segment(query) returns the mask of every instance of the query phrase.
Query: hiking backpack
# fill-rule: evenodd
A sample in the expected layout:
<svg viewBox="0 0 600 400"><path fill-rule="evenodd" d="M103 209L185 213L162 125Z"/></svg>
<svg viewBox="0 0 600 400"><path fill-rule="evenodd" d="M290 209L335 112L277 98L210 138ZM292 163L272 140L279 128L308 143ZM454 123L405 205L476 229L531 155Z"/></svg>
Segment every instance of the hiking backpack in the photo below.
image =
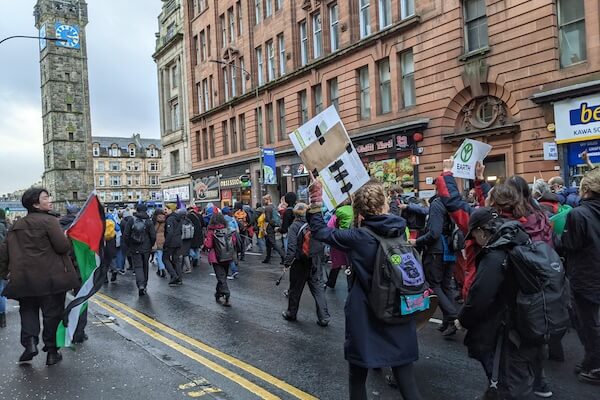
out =
<svg viewBox="0 0 600 400"><path fill-rule="evenodd" d="M362 229L378 241L378 249L376 254L371 283L371 287L367 289L367 297L370 308L378 319L389 324L400 324L410 322L419 312L426 311L429 307L429 291L420 257L416 250L408 243L403 235L396 237L382 237L366 227Z"/></svg>
<svg viewBox="0 0 600 400"><path fill-rule="evenodd" d="M144 236L146 232L146 225L145 220L137 217L133 217L133 223L131 229L130 239L132 243L137 244L142 244L144 240Z"/></svg>
<svg viewBox="0 0 600 400"><path fill-rule="evenodd" d="M233 260L236 251L233 244L232 233L226 228L214 230L213 247L215 251L217 260L220 263L228 262Z"/></svg>
<svg viewBox="0 0 600 400"><path fill-rule="evenodd" d="M248 226L248 214L243 210L238 210L234 213L234 217L238 223L239 229L244 231L247 230Z"/></svg>
<svg viewBox="0 0 600 400"><path fill-rule="evenodd" d="M545 242L530 242L514 246L508 253L511 269L517 283L518 289L516 300L515 319L515 327L524 342L536 344L544 344L549 342L551 336L562 336L567 330L569 326L569 321L568 305L570 301L564 267L558 254Z"/></svg>
<svg viewBox="0 0 600 400"><path fill-rule="evenodd" d="M299 230L297 236L296 259L301 260L299 259L305 260L310 257L310 247L311 231L308 223L304 223Z"/></svg>
<svg viewBox="0 0 600 400"><path fill-rule="evenodd" d="M195 228L193 224L187 217L183 219L182 226L182 240L188 240L194 238Z"/></svg>

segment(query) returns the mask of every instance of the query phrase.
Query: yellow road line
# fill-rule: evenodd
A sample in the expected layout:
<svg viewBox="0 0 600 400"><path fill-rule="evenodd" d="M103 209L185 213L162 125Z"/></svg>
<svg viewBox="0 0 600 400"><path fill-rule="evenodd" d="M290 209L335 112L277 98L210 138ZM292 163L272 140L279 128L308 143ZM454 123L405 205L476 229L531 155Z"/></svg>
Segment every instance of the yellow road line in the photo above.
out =
<svg viewBox="0 0 600 400"><path fill-rule="evenodd" d="M218 350L195 339L175 330L116 300L102 293L98 292L96 296L123 309L142 321L159 329L201 350L233 365L261 379L301 400L317 400L319 399L255 367Z"/></svg>
<svg viewBox="0 0 600 400"><path fill-rule="evenodd" d="M173 341L152 330L144 325L122 313L109 305L95 299L91 299L94 303L128 323L154 339L181 353L227 378L263 399L270 400L279 400L280 398L272 394L261 387L253 383L239 375L204 357Z"/></svg>

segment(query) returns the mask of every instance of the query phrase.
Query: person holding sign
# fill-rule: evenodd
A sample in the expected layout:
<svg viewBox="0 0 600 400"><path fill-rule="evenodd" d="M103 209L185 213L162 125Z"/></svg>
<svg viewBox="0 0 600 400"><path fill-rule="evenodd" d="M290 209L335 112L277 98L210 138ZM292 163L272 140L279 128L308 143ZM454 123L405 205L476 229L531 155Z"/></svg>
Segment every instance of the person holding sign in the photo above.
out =
<svg viewBox="0 0 600 400"><path fill-rule="evenodd" d="M415 319L399 324L389 324L377 318L369 303L367 289L372 281L374 273L374 264L380 245L378 241L369 231L388 238L396 238L399 243L406 243L405 236L406 221L399 216L388 214L389 207L384 188L379 182L370 181L355 192L352 203L359 227L343 230L327 227L322 215L323 193L322 183L313 178L309 191L310 195L310 207L307 217L313 238L344 251L351 261L352 269L349 294L346 301L345 312L346 330L345 357L349 364L350 400L367 399L366 384L368 369L392 366L392 371L404 400L421 400L421 396L414 375L413 364L418 358L418 348ZM425 278L418 271L414 270L413 279Z"/></svg>

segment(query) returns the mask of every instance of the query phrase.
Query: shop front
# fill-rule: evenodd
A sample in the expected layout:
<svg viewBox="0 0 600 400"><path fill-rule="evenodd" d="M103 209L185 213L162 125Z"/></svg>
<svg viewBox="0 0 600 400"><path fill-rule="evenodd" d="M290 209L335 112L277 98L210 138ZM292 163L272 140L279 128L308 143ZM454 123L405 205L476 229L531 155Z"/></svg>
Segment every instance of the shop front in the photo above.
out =
<svg viewBox="0 0 600 400"><path fill-rule="evenodd" d="M244 204L250 205L252 200L252 185L250 177L247 175L241 175L236 177L225 177L220 179L221 203L221 207L228 206L233 206L236 202L241 202Z"/></svg>
<svg viewBox="0 0 600 400"><path fill-rule="evenodd" d="M196 206L205 207L210 203L216 204L220 204L220 196L219 177L216 175L192 175L192 180L193 201Z"/></svg>
<svg viewBox="0 0 600 400"><path fill-rule="evenodd" d="M416 167L418 160L416 154L416 145L412 135L400 134L392 134L380 137L364 139L355 141L355 148L365 166L369 176L373 177L382 182L386 189L388 189L393 186L400 186L405 193L415 192L417 187L418 179L416 171Z"/></svg>
<svg viewBox="0 0 600 400"><path fill-rule="evenodd" d="M163 201L166 203L172 203L176 202L178 198L187 204L191 200L190 193L190 187L188 183L187 185L177 186L171 186L163 188Z"/></svg>

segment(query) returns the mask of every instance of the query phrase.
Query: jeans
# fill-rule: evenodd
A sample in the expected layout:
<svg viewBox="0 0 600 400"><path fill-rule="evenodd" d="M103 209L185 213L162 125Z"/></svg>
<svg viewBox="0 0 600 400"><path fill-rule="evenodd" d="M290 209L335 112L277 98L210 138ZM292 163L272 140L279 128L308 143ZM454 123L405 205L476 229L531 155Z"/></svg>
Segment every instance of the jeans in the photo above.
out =
<svg viewBox="0 0 600 400"><path fill-rule="evenodd" d="M422 398L418 389L413 368L413 362L402 366L392 367L392 371L403 399L408 400L421 400ZM353 364L349 364L349 376L350 400L366 400L368 399L366 391L366 381L368 373L368 369Z"/></svg>
<svg viewBox="0 0 600 400"><path fill-rule="evenodd" d="M114 260L116 269L120 271L124 271L125 267L125 257L123 249L124 249L122 246L117 249L117 252Z"/></svg>
<svg viewBox="0 0 600 400"><path fill-rule="evenodd" d="M0 314L5 313L6 311L6 297L0 296ZM8 281L0 279L0 293L2 293L2 292L6 286L7 282Z"/></svg>
<svg viewBox="0 0 600 400"><path fill-rule="evenodd" d="M200 260L201 256L200 254L200 250L197 248L190 248L189 253L189 255L192 260L196 262Z"/></svg>
<svg viewBox="0 0 600 400"><path fill-rule="evenodd" d="M287 234L283 234L282 237L282 243L285 254L286 252L287 254L288 242Z"/></svg>
<svg viewBox="0 0 600 400"><path fill-rule="evenodd" d="M229 267L232 275L233 274L238 272L238 270L237 263L235 261L231 261L229 265Z"/></svg>
<svg viewBox="0 0 600 400"><path fill-rule="evenodd" d="M159 271L165 270L165 265L162 259L163 255L163 250L161 249L157 249L155 252L154 259L156 262Z"/></svg>
<svg viewBox="0 0 600 400"><path fill-rule="evenodd" d="M45 345L43 351L56 351L56 331L63 315L65 299L65 292L61 293L43 296L29 297L21 298L19 301L20 306L19 310L21 318L21 343L25 348L32 337L35 344L39 344L40 322L39 312L42 311L43 325L42 337Z"/></svg>
<svg viewBox="0 0 600 400"><path fill-rule="evenodd" d="M266 242L264 237L262 238L258 238L257 236L257 244L260 253L265 253L266 246Z"/></svg>

